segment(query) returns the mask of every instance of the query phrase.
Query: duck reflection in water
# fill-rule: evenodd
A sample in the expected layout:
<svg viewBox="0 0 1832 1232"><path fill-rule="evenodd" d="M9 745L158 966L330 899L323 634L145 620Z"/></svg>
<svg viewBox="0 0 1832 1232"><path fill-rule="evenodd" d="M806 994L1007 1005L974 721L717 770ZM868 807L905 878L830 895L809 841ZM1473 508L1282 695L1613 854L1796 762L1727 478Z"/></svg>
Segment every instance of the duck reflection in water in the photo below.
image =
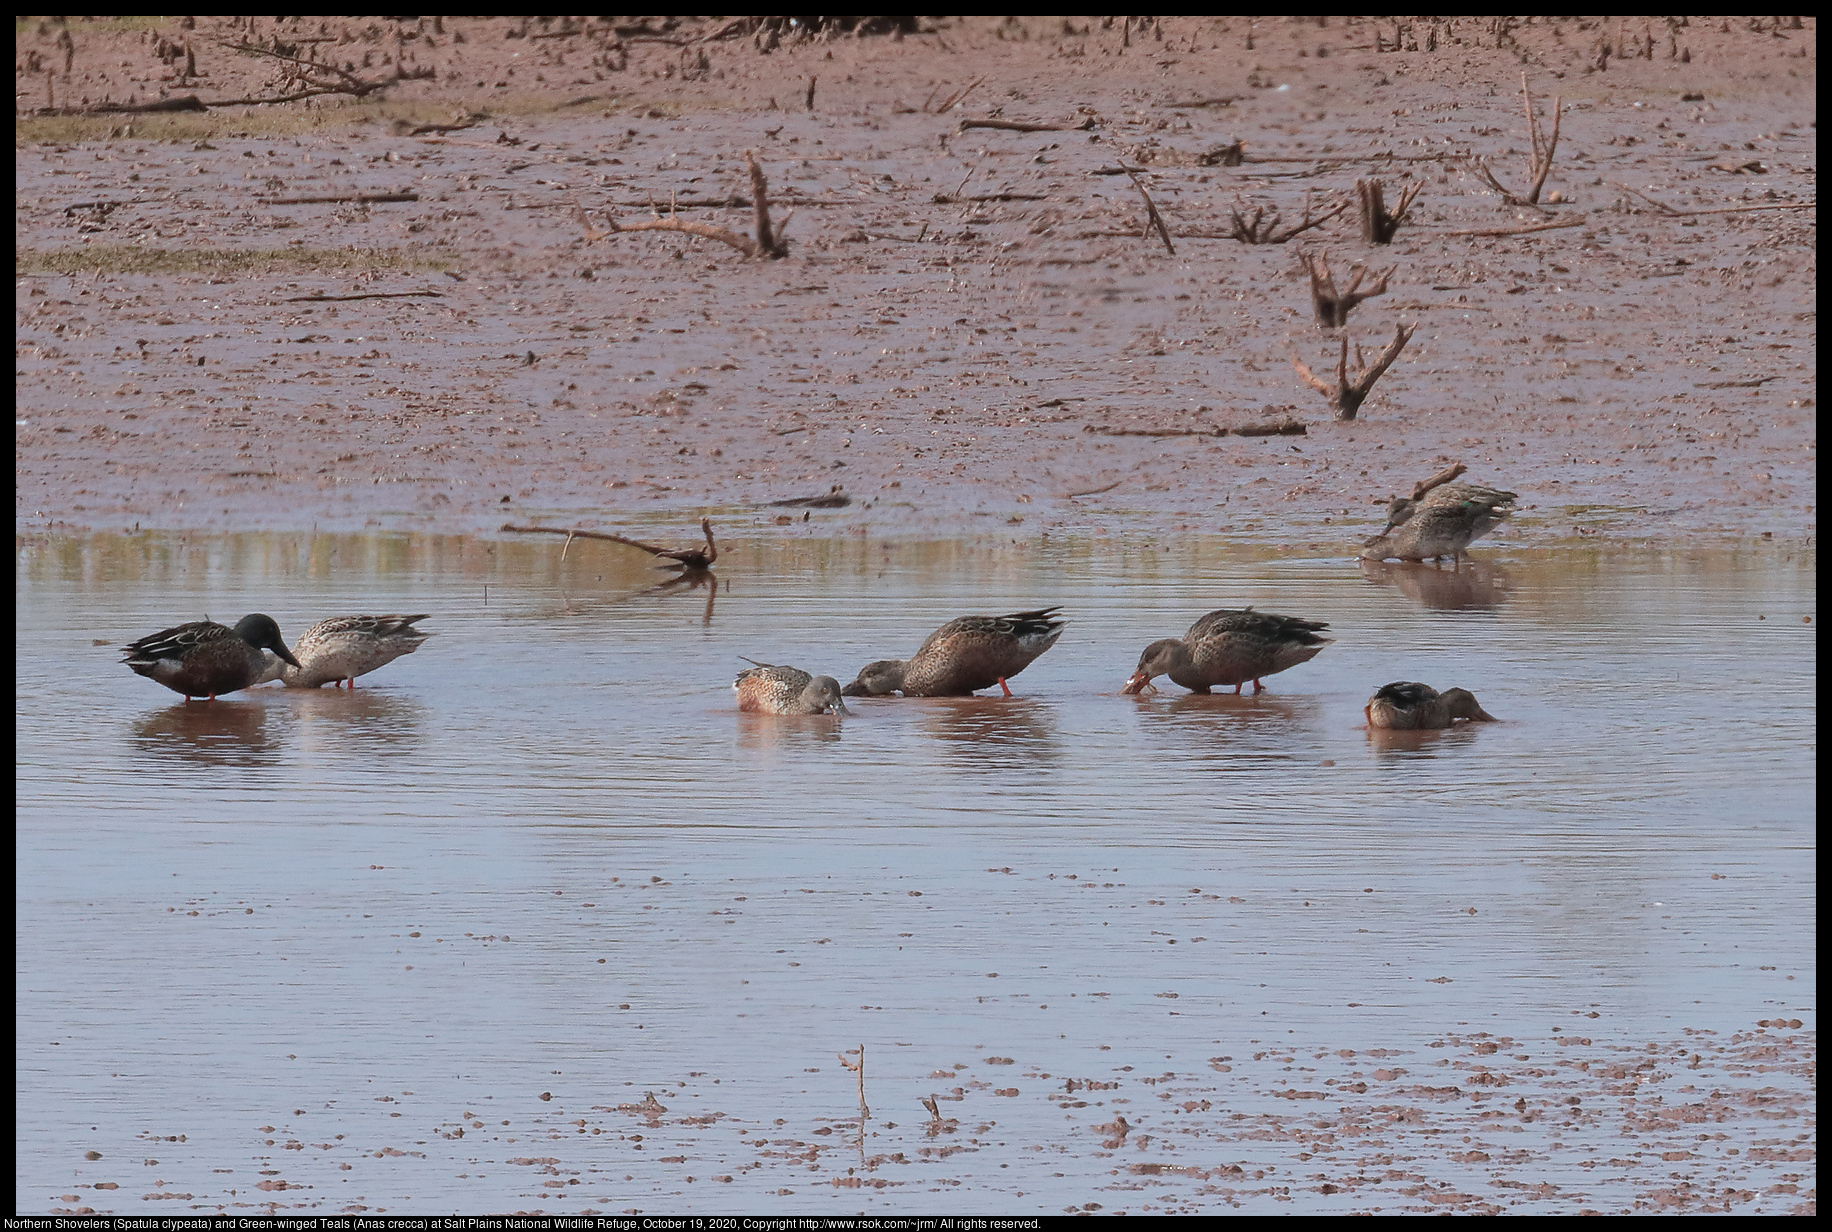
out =
<svg viewBox="0 0 1832 1232"><path fill-rule="evenodd" d="M146 714L132 724L133 747L147 756L205 767L251 767L277 764L282 743L277 725L271 725L268 707L255 703L221 700L205 708L180 703Z"/></svg>
<svg viewBox="0 0 1832 1232"><path fill-rule="evenodd" d="M1137 711L1142 729L1149 731L1155 747L1173 744L1211 756L1234 759L1243 754L1302 753L1314 749L1321 716L1321 706L1317 698L1301 695L1188 694L1150 698Z"/></svg>
<svg viewBox="0 0 1832 1232"><path fill-rule="evenodd" d="M843 725L834 715L778 715L738 711L736 732L739 748L751 752L772 752L783 750L805 749L839 742L843 736Z"/></svg>
<svg viewBox="0 0 1832 1232"><path fill-rule="evenodd" d="M1383 562L1363 558L1358 562L1364 577L1371 583L1393 587L1427 609L1453 611L1495 609L1505 600L1508 583L1507 574L1494 566L1465 561L1460 567L1447 568L1415 562Z"/></svg>
<svg viewBox="0 0 1832 1232"><path fill-rule="evenodd" d="M286 705L293 719L299 752L312 756L356 755L374 757L407 755L422 748L428 707L408 697L372 690L332 690L290 691L275 698Z"/></svg>
<svg viewBox="0 0 1832 1232"><path fill-rule="evenodd" d="M922 699L918 704L923 730L938 741L951 762L977 769L1007 769L1034 767L1040 762L1053 764L1061 758L1059 731L1053 707L1032 698L970 697Z"/></svg>

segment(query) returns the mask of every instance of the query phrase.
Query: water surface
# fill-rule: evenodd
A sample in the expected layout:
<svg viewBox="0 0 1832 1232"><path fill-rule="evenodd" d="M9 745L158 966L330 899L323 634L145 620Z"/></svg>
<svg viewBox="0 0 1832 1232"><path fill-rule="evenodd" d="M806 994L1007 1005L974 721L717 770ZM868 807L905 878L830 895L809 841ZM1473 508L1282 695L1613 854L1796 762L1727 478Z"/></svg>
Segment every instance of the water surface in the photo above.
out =
<svg viewBox="0 0 1832 1232"><path fill-rule="evenodd" d="M664 576L612 545L394 536L244 535L28 541L18 550L17 1181L22 1211L1059 1211L1673 1208L1748 1189L1758 1210L1789 1210L1789 1168L1810 1174L1814 907L1813 561L1784 555L1498 554L1468 572L1271 557L1214 539L743 543L726 546L719 588L648 589ZM424 610L432 641L347 691L260 689L193 706L118 665L115 646L183 619L271 613L289 637L329 614ZM744 655L848 679L867 660L908 653L945 618L1062 604L1069 630L1002 698L860 701L848 719L738 715L728 686ZM1330 621L1336 643L1254 696L1118 695L1141 649L1214 607L1248 605ZM1360 711L1373 687L1398 678L1472 689L1503 723L1430 734L1369 734ZM1706 1144L1681 1108L1707 1106L1719 1140Z"/></svg>

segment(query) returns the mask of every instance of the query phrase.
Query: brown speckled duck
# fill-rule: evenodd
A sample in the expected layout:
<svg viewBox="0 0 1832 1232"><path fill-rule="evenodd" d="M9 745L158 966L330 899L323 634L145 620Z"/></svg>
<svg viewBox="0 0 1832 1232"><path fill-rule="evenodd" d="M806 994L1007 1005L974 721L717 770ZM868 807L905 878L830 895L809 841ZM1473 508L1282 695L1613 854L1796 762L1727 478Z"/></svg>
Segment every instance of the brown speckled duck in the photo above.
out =
<svg viewBox="0 0 1832 1232"><path fill-rule="evenodd" d="M1390 504L1387 528L1365 541L1360 555L1370 559L1395 558L1414 561L1450 556L1457 563L1470 543L1509 515L1511 509L1501 508L1517 500L1517 494L1465 483L1450 483L1431 489L1422 499L1395 498Z"/></svg>
<svg viewBox="0 0 1832 1232"><path fill-rule="evenodd" d="M1334 640L1318 636L1328 623L1262 612L1249 607L1242 610L1222 609L1208 613L1191 626L1183 639L1163 639L1147 647L1122 691L1132 695L1150 687L1151 678L1165 674L1174 682L1197 693L1206 693L1216 686L1234 685L1236 695L1246 682L1252 681L1256 693L1264 690L1261 678L1287 669L1311 659Z"/></svg>
<svg viewBox="0 0 1832 1232"><path fill-rule="evenodd" d="M772 714L809 715L826 713L847 714L839 684L833 677L824 676L816 677L793 667L763 664L739 672L733 684L740 711Z"/></svg>
<svg viewBox="0 0 1832 1232"><path fill-rule="evenodd" d="M1393 682L1381 687L1368 702L1365 712L1370 728L1394 730L1439 730L1449 728L1459 719L1484 722L1499 721L1482 709L1473 694L1460 688L1439 692L1429 686L1416 682Z"/></svg>
<svg viewBox="0 0 1832 1232"><path fill-rule="evenodd" d="M967 616L951 620L935 631L909 660L885 660L869 663L843 691L846 696L879 696L899 692L908 697L964 696L997 684L1006 697L1013 696L1006 682L1055 644L1067 622L1054 618L1059 606L997 616Z"/></svg>
<svg viewBox="0 0 1832 1232"><path fill-rule="evenodd" d="M187 703L193 697L206 697L213 702L217 695L247 688L262 679L268 663L267 650L296 668L299 664L284 643L275 620L263 614L248 614L232 628L208 620L189 623L157 632L124 647L124 663L137 673L184 695Z"/></svg>
<svg viewBox="0 0 1832 1232"><path fill-rule="evenodd" d="M317 688L326 683L340 683L347 680L353 690L355 677L375 670L401 656L416 651L429 635L413 627L416 622L427 618L427 614L409 615L390 614L377 616L357 615L327 619L308 628L293 645L294 663L288 663L270 655L258 684L280 679L289 688Z"/></svg>

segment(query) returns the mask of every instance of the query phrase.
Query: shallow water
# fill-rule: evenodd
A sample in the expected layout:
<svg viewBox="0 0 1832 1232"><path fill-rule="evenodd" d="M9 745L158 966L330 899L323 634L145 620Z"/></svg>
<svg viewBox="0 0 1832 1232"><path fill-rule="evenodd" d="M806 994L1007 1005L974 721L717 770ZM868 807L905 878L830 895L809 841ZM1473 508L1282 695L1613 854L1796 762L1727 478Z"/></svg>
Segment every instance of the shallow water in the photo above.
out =
<svg viewBox="0 0 1832 1232"><path fill-rule="evenodd" d="M1247 1209L1787 1209L1811 1172L1815 893L1813 560L1789 555L1496 554L1470 572L1264 556L1214 540L732 543L717 588L645 592L660 576L612 545L407 536L246 535L25 541L18 552L17 1183L22 1211L1000 1211ZM289 637L328 614L427 610L431 642L345 692L263 689L193 706L116 664L119 644L183 619L271 613ZM738 715L728 686L744 655L848 679L865 660L905 654L945 618L1061 603L1069 630L1002 698L859 701L848 719ZM1328 620L1338 641L1255 696L1118 695L1140 649L1214 607L1247 605ZM1440 733L1372 735L1360 726L1368 693L1395 678L1471 688L1501 723ZM835 1054L865 1046L863 1137L859 1080Z"/></svg>

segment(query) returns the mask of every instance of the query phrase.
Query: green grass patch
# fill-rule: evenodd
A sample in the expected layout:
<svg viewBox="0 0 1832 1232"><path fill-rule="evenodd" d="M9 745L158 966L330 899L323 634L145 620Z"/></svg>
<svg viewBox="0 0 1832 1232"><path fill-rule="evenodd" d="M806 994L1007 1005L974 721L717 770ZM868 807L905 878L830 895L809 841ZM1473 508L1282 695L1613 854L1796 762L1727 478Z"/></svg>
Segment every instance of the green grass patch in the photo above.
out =
<svg viewBox="0 0 1832 1232"><path fill-rule="evenodd" d="M418 250L384 249L156 249L119 244L50 251L15 249L17 275L67 275L86 274L137 275L245 275L283 271L296 272L366 270L443 271L459 264L455 254Z"/></svg>

